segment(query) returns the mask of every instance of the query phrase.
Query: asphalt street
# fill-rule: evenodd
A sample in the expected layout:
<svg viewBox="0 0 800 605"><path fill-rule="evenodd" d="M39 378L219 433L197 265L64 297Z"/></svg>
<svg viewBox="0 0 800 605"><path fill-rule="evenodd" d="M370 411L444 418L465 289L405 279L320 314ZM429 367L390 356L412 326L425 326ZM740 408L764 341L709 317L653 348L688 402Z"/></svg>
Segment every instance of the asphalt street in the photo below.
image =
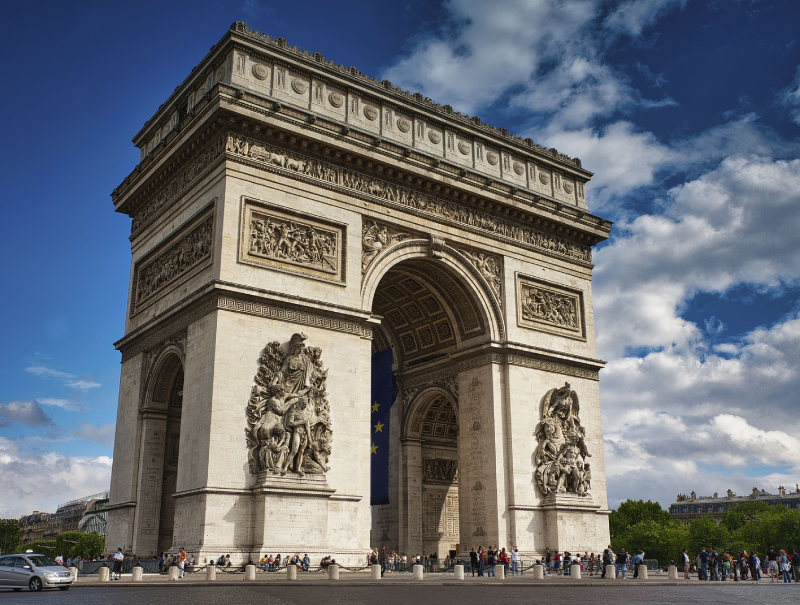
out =
<svg viewBox="0 0 800 605"><path fill-rule="evenodd" d="M0 604L51 605L73 604L92 605L111 603L129 605L175 604L180 605L340 605L399 605L500 603L504 605L542 603L549 605L571 604L633 603L637 605L658 604L680 604L727 605L733 603L797 604L800 600L800 584L774 585L695 584L688 586L613 585L575 586L568 585L523 587L505 584L479 585L466 583L441 586L410 585L312 586L275 586L259 585L237 586L207 586L174 584L147 587L131 586L75 587L66 592L54 591L40 593L0 591Z"/></svg>

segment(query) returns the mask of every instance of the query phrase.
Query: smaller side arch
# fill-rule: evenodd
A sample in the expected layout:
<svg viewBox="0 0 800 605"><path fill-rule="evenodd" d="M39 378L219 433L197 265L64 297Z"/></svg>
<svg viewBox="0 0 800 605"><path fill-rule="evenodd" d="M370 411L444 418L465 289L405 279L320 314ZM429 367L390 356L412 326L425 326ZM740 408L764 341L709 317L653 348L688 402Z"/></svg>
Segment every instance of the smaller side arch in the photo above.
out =
<svg viewBox="0 0 800 605"><path fill-rule="evenodd" d="M185 361L185 354L182 342L170 342L151 354L147 367L140 405L140 410L167 410L171 386L178 372L183 369Z"/></svg>
<svg viewBox="0 0 800 605"><path fill-rule="evenodd" d="M425 388L414 397L404 416L401 433L401 439L410 438L418 439L422 438L423 428L423 421L427 412L433 403L439 400L444 400L452 407L456 426L458 425L458 401L448 389L438 385L434 385Z"/></svg>

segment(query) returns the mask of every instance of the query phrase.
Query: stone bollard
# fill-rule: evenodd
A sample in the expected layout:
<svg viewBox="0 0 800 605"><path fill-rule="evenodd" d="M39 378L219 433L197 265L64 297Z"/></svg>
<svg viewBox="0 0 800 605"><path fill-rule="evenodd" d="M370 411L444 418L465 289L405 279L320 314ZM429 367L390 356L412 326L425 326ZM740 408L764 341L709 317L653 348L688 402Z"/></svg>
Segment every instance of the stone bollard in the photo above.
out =
<svg viewBox="0 0 800 605"><path fill-rule="evenodd" d="M245 570L245 575L244 579L250 581L255 581L256 571L255 565L246 565Z"/></svg>
<svg viewBox="0 0 800 605"><path fill-rule="evenodd" d="M642 564L638 566L638 579L643 580L648 580L648 570L646 564Z"/></svg>
<svg viewBox="0 0 800 605"><path fill-rule="evenodd" d="M421 565L414 565L413 568L413 579L416 580L420 581L424 579L424 567Z"/></svg>
<svg viewBox="0 0 800 605"><path fill-rule="evenodd" d="M376 580L380 580L381 578L381 569L380 565L376 564L375 564L371 566L371 579Z"/></svg>
<svg viewBox="0 0 800 605"><path fill-rule="evenodd" d="M495 566L495 574L497 579L505 579L505 570L504 565L500 564Z"/></svg>
<svg viewBox="0 0 800 605"><path fill-rule="evenodd" d="M70 567L69 569L72 573L75 581L77 582L78 578L78 569L75 567Z"/></svg>
<svg viewBox="0 0 800 605"><path fill-rule="evenodd" d="M454 578L457 580L464 580L465 578L465 574L464 565L455 565L454 568Z"/></svg>
<svg viewBox="0 0 800 605"><path fill-rule="evenodd" d="M579 564L572 564L571 567L571 579L576 580L580 580L581 578L581 568Z"/></svg>
<svg viewBox="0 0 800 605"><path fill-rule="evenodd" d="M677 580L678 578L678 569L676 565L670 565L668 568L668 579L673 580Z"/></svg>
<svg viewBox="0 0 800 605"><path fill-rule="evenodd" d="M206 580L211 581L216 581L216 567L213 563L209 563L206 567Z"/></svg>
<svg viewBox="0 0 800 605"><path fill-rule="evenodd" d="M141 582L143 578L143 571L142 567L138 566L132 568L132 581L137 582Z"/></svg>
<svg viewBox="0 0 800 605"><path fill-rule="evenodd" d="M606 579L610 579L612 580L616 579L616 566L612 564L611 565L607 565L605 566L606 572Z"/></svg>
<svg viewBox="0 0 800 605"><path fill-rule="evenodd" d="M171 581L177 581L179 573L179 569L176 565L172 565L168 568L169 572L168 579Z"/></svg>
<svg viewBox="0 0 800 605"><path fill-rule="evenodd" d="M100 567L98 571L99 573L99 579L101 582L105 582L109 581L109 568L104 566L105 567Z"/></svg>
<svg viewBox="0 0 800 605"><path fill-rule="evenodd" d="M534 581L535 580L543 580L544 578L544 566L539 564L533 566Z"/></svg>
<svg viewBox="0 0 800 605"><path fill-rule="evenodd" d="M287 580L296 580L297 578L297 566L295 565L288 565L286 569L287 573Z"/></svg>
<svg viewBox="0 0 800 605"><path fill-rule="evenodd" d="M330 564L328 567L328 580L339 580L339 566L336 564Z"/></svg>

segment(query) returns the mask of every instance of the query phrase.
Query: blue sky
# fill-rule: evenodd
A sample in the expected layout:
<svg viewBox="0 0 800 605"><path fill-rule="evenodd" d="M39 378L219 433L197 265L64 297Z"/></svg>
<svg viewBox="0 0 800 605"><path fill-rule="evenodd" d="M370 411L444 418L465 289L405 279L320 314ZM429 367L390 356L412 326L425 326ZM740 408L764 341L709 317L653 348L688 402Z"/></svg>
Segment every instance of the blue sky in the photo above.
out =
<svg viewBox="0 0 800 605"><path fill-rule="evenodd" d="M112 344L122 335L130 265L129 218L114 213L109 194L139 161L130 139L235 20L409 89L576 157L596 175L587 190L592 211L616 222L612 238L597 250L594 289L599 357L610 361L601 381L609 495L612 505L628 497L657 499L666 507L677 492L748 491L754 484L770 491L800 481L800 448L797 394L800 390L800 160L800 4L794 1L604 0L540 0L350 3L198 0L191 2L37 2L5 6L0 39L7 75L0 103L6 121L0 155L4 217L0 251L3 261L0 367L0 516L19 515L105 489L109 481L120 359Z"/></svg>

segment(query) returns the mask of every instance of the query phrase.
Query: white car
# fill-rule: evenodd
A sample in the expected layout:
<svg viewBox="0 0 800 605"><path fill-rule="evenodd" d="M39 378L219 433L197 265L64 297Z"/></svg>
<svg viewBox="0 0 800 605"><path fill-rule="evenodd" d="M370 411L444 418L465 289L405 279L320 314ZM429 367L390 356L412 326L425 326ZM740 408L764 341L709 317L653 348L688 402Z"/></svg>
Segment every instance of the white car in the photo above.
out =
<svg viewBox="0 0 800 605"><path fill-rule="evenodd" d="M0 588L11 588L15 591L19 591L26 587L33 591L40 591L44 588L58 588L65 591L75 582L75 578L70 570L59 564L47 555L26 553L10 555L0 557Z"/></svg>

